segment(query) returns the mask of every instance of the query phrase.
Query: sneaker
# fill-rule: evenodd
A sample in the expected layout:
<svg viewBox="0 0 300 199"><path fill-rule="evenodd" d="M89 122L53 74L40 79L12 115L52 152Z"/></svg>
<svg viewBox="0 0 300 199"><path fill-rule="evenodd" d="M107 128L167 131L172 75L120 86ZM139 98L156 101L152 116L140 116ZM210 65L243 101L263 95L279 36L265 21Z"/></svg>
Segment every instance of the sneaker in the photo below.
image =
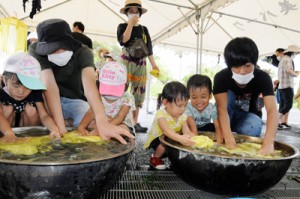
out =
<svg viewBox="0 0 300 199"><path fill-rule="evenodd" d="M148 129L149 128L143 127L139 124L141 123L137 123L134 127L136 132L139 132L146 133Z"/></svg>
<svg viewBox="0 0 300 199"><path fill-rule="evenodd" d="M159 158L155 157L151 157L150 160L150 165L156 169L159 170L165 170L166 168L166 166L164 162Z"/></svg>
<svg viewBox="0 0 300 199"><path fill-rule="evenodd" d="M281 123L281 124L284 128L285 129L291 129L291 126L285 123Z"/></svg>
<svg viewBox="0 0 300 199"><path fill-rule="evenodd" d="M280 124L278 124L278 128L277 129L279 130L283 130L285 128Z"/></svg>

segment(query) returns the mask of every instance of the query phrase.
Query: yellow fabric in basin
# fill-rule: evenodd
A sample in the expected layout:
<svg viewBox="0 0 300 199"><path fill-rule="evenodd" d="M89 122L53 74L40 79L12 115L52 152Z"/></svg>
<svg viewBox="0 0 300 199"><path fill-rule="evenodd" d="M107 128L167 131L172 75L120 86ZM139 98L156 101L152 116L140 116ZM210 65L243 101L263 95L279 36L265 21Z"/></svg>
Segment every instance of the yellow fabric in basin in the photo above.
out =
<svg viewBox="0 0 300 199"><path fill-rule="evenodd" d="M236 144L236 148L230 149L227 148L223 146L218 147L218 148L220 151L224 151L230 154L240 155L246 157L253 157L270 158L275 158L282 157L281 155L281 151L279 150L275 150L273 154L269 155L258 155L257 153L259 149L260 149L262 145L260 144L247 142L243 142L245 143Z"/></svg>
<svg viewBox="0 0 300 199"><path fill-rule="evenodd" d="M65 133L61 139L61 142L65 144L67 143L72 144L80 143L91 142L100 142L101 140L100 136L83 136L77 133L79 132L76 131L70 131L72 132Z"/></svg>
<svg viewBox="0 0 300 199"><path fill-rule="evenodd" d="M46 146L51 140L50 136L46 135L48 136L34 137L18 138L17 141L13 142L0 142L0 149L8 151L14 154L23 155L32 155L38 153L39 151L42 152L46 152L52 149L50 146Z"/></svg>
<svg viewBox="0 0 300 199"><path fill-rule="evenodd" d="M213 140L208 137L208 136L201 135L199 136L195 136L190 139L192 140L196 143L192 146L195 148L204 148L208 149L212 147L213 147L214 144Z"/></svg>

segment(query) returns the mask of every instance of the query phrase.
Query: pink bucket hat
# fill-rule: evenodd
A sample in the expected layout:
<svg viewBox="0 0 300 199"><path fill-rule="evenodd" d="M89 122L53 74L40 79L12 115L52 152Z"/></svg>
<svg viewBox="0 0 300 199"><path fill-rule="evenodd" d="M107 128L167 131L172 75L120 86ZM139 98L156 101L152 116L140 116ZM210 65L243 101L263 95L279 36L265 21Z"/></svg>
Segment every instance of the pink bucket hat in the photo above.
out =
<svg viewBox="0 0 300 199"><path fill-rule="evenodd" d="M22 84L27 88L33 90L45 90L46 88L44 84L42 82L40 78L41 68L39 63L35 58L30 55L26 53L21 52L10 56L7 60L4 66L4 71L13 73L17 73L16 74Z"/></svg>
<svg viewBox="0 0 300 199"><path fill-rule="evenodd" d="M117 63L119 62L109 61L111 62L106 62L102 67L99 72L99 83L100 81L99 91L101 95L108 95L112 96L121 97L123 94L125 90L125 86L127 79L127 72L126 68L123 64Z"/></svg>

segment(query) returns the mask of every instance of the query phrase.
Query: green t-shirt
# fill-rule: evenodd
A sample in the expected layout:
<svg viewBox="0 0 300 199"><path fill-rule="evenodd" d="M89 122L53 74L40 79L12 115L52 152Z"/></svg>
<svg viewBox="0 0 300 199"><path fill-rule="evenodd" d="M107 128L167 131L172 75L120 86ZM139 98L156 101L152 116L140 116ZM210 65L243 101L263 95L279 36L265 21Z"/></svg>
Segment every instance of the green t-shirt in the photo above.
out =
<svg viewBox="0 0 300 199"><path fill-rule="evenodd" d="M28 50L29 54L36 58L39 62L41 66L42 70L47 69L52 69L56 81L59 88L60 96L73 99L81 99L86 100L83 89L82 83L82 79L81 75L84 68L88 67L92 67L95 69L93 58L93 54L91 50L87 46L83 45L81 47L74 51L70 61L68 62L66 66L60 67L49 61L47 56L42 56L36 53L35 49L37 43L33 43L35 44L30 45Z"/></svg>

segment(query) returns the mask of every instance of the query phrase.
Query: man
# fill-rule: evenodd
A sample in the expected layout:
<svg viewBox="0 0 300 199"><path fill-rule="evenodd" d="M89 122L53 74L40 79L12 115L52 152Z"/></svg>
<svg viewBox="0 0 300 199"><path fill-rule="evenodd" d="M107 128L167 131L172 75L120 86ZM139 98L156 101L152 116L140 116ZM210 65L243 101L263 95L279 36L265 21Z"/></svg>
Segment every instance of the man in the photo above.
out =
<svg viewBox="0 0 300 199"><path fill-rule="evenodd" d="M85 28L82 22L77 21L73 23L72 33L73 37L82 43L86 45L91 49L93 49L92 41L89 37L84 34L83 33L85 29Z"/></svg>
<svg viewBox="0 0 300 199"><path fill-rule="evenodd" d="M109 139L113 137L124 143L126 143L121 134L133 139L133 137L129 132L116 126L109 124L108 119L105 114L104 108L102 103L96 86L94 60L92 52L89 48L73 38L71 30L69 26L64 20L58 19L50 19L42 22L37 26L38 42L30 45L29 49L29 53L33 56L40 62L42 70L41 75L42 80L46 86L45 96L46 102L50 112L58 127L61 134L67 132L64 119L72 119L74 127L78 126L87 110L91 107L94 114L99 135L105 140Z"/></svg>
<svg viewBox="0 0 300 199"><path fill-rule="evenodd" d="M259 52L256 44L251 39L244 37L232 39L226 46L224 52L225 60L227 67L216 74L214 78L214 86L213 91L217 106L218 118L226 146L230 148L235 147L236 143L232 132L246 135L259 137L261 136L262 120L258 115L257 101L260 94L262 95L267 114L266 131L262 146L258 152L263 155L273 153L274 149L274 141L276 133L278 121L278 115L271 77L265 72L257 68L257 64Z"/></svg>

